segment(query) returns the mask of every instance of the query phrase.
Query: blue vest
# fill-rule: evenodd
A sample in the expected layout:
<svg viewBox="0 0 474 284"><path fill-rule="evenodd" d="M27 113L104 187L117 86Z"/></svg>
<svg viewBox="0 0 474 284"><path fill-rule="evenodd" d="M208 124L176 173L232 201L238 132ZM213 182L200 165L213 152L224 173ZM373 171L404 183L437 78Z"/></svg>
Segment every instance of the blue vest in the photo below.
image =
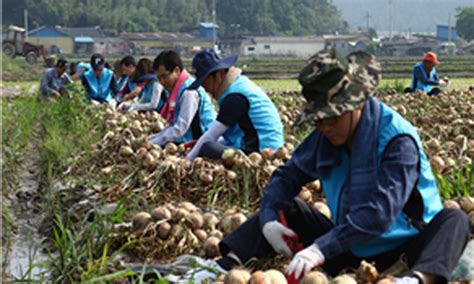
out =
<svg viewBox="0 0 474 284"><path fill-rule="evenodd" d="M198 87L197 91L200 97L200 103L198 109L198 114L200 131L199 131L201 135L210 128L211 124L216 118L216 113L214 107L210 98L206 91L202 87ZM179 116L180 106L179 102L185 90L193 83L195 79L190 76L183 84L180 89L178 93L178 98L175 113L173 120L173 124L176 123L178 116ZM185 143L195 139L197 139L200 137L194 137L193 134L192 127L189 128L183 136L176 142L181 143Z"/></svg>
<svg viewBox="0 0 474 284"><path fill-rule="evenodd" d="M237 93L245 96L249 103L249 110L248 115L256 131L257 135L259 151L268 148L275 150L283 146L284 142L283 128L278 111L273 103L263 90L245 76L241 74L224 93L218 100L219 108L226 97L230 94ZM238 124L236 124L225 132L223 136L226 145L246 151L244 138L245 134Z"/></svg>
<svg viewBox="0 0 474 284"><path fill-rule="evenodd" d="M377 151L370 152L371 143L369 142L362 144L368 149L356 149L377 155L375 157L368 157L358 165L359 172L362 169L370 168L368 160L374 158L377 165L380 165L382 155L386 147L392 139L399 135L408 135L413 138L417 145L420 159L420 169L419 176L416 188L421 195L423 202L423 211L422 218L425 223L429 223L432 219L442 208L442 204L438 192L434 177L431 170L429 162L423 150L420 139L413 126L412 126L397 113L384 104L376 102L375 107L380 107L380 118L378 124L378 136L376 136L376 147ZM352 253L359 257L368 257L383 253L397 248L411 237L418 234L419 230L410 224L406 213L401 212L390 226L389 229L379 236L357 247L351 249ZM341 151L340 160L340 164L331 168L321 177L322 185L335 225L341 218L339 208L343 186L350 168L349 156L345 151ZM352 176L349 186L355 184L362 186L368 180L373 180L376 175L376 169L375 172L362 171L361 176ZM368 167L363 167L365 163ZM355 198L365 198L362 196Z"/></svg>
<svg viewBox="0 0 474 284"><path fill-rule="evenodd" d="M151 102L153 95L154 87L156 80L150 80L139 93L138 98L141 101L143 97L143 103L147 103ZM160 113L168 97L166 91L163 91L157 106L155 110Z"/></svg>
<svg viewBox="0 0 474 284"><path fill-rule="evenodd" d="M113 72L105 67L101 75L98 79L92 69L88 71L84 74L89 86L89 98L102 102L108 102L112 99L110 87L111 81L113 78Z"/></svg>
<svg viewBox="0 0 474 284"><path fill-rule="evenodd" d="M421 62L417 64L416 64L414 69L413 72L412 81L412 85L411 87L413 92L417 90L420 90L425 92L428 93L432 90L433 86L431 85L426 85L424 84L419 80L415 78L415 69L420 68L423 74L424 75L430 80L434 81L436 77L436 73L437 73L436 69L433 67L429 75L429 77L426 73L426 71L422 62Z"/></svg>
<svg viewBox="0 0 474 284"><path fill-rule="evenodd" d="M76 72L80 70L80 69L84 69L85 72L89 71L90 69L91 71L91 65L89 63L79 62L78 64L77 62L76 68Z"/></svg>

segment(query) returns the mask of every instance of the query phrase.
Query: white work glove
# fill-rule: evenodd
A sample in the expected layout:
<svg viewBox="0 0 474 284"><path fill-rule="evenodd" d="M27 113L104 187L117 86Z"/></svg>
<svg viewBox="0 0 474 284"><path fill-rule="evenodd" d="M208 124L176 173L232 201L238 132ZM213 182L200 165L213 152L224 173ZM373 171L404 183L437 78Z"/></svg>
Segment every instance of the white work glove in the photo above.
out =
<svg viewBox="0 0 474 284"><path fill-rule="evenodd" d="M314 268L320 266L324 263L325 259L324 255L322 253L319 248L316 244L313 244L303 250L302 250L295 255L289 265L286 271L287 275L292 275L293 273L296 280L301 278Z"/></svg>
<svg viewBox="0 0 474 284"><path fill-rule="evenodd" d="M115 109L117 105L117 101L115 99L111 99L108 103L111 108L114 109Z"/></svg>
<svg viewBox="0 0 474 284"><path fill-rule="evenodd" d="M148 137L150 142L153 144L159 145L159 142L160 134L158 131L158 133L151 135Z"/></svg>
<svg viewBox="0 0 474 284"><path fill-rule="evenodd" d="M286 227L278 221L271 221L266 223L263 227L262 232L268 242L276 252L284 255L289 258L293 255L291 250L282 236L293 237L297 234L294 231Z"/></svg>
<svg viewBox="0 0 474 284"><path fill-rule="evenodd" d="M442 79L440 79L439 82L439 86L444 87L448 86L449 82L450 81L446 81Z"/></svg>
<svg viewBox="0 0 474 284"><path fill-rule="evenodd" d="M53 97L60 97L61 96L60 92L56 91L57 90L52 90L52 93Z"/></svg>
<svg viewBox="0 0 474 284"><path fill-rule="evenodd" d="M124 102L122 103L118 106L117 111L121 113L124 113L128 111L131 111L130 108L132 105L132 104L128 102Z"/></svg>

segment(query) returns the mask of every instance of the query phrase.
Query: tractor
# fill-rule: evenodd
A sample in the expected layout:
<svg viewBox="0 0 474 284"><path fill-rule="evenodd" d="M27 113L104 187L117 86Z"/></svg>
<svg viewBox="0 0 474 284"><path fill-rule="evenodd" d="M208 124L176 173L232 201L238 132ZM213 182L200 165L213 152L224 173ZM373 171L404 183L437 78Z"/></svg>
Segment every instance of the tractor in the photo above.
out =
<svg viewBox="0 0 474 284"><path fill-rule="evenodd" d="M2 50L4 54L14 59L17 56L24 56L27 62L32 65L35 64L40 56L46 61L46 51L43 45L35 45L25 41L25 29L16 26L10 25L8 29L8 33L6 37L2 42Z"/></svg>

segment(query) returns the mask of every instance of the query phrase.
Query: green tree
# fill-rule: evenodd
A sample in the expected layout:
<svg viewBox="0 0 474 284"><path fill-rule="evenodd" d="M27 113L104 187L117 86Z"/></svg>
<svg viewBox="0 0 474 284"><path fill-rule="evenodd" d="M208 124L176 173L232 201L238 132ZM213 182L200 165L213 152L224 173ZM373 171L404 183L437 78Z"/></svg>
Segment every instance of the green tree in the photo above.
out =
<svg viewBox="0 0 474 284"><path fill-rule="evenodd" d="M458 9L458 13L456 17L457 17L456 26L457 33L462 37L467 40L473 40L474 38L474 8L470 7L466 7L468 8L464 8Z"/></svg>
<svg viewBox="0 0 474 284"><path fill-rule="evenodd" d="M372 38L378 38L378 35L375 29L371 27L369 27L369 29L367 31L367 35L371 37Z"/></svg>
<svg viewBox="0 0 474 284"><path fill-rule="evenodd" d="M93 26L100 25L107 34L116 35L123 31L136 32L155 32L159 31L182 32L197 28L201 21L212 21L212 6L213 0L41 0L3 0L3 10L9 13L4 13L3 24L15 23L23 26L23 11L26 7L29 11L30 27L34 21L40 25L58 25L76 27ZM215 0L217 5L217 21L220 27L219 32L220 37L233 36L237 34L254 34L318 35L337 32L342 33L347 31L348 27L347 23L343 21L340 12L327 0L295 0L291 1L283 0Z"/></svg>

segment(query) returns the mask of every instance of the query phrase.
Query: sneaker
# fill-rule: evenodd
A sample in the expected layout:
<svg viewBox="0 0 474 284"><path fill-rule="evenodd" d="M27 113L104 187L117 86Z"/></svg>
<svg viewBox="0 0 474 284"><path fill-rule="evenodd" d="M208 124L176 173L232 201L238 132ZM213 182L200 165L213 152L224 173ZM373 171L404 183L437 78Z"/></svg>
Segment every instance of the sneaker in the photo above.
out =
<svg viewBox="0 0 474 284"><path fill-rule="evenodd" d="M198 284L202 283L205 280L209 280L209 282L217 279L218 275L224 273L224 274L228 272L214 261L210 260L202 260L197 263L197 267L190 270L181 278L183 279Z"/></svg>
<svg viewBox="0 0 474 284"><path fill-rule="evenodd" d="M420 284L419 278L411 276L405 276L403 277L396 277L395 280L395 284Z"/></svg>

